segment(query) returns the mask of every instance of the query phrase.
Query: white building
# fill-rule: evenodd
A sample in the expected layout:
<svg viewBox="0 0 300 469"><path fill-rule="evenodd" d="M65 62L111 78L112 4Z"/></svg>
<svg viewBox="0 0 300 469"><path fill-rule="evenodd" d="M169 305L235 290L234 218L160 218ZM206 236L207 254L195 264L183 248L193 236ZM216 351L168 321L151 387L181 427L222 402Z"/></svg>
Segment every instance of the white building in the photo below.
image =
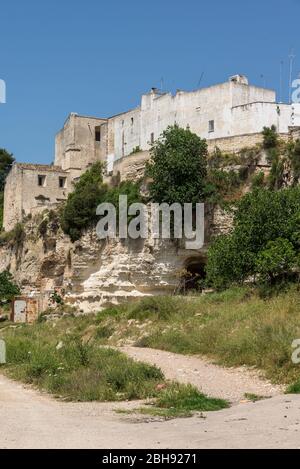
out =
<svg viewBox="0 0 300 469"><path fill-rule="evenodd" d="M5 192L4 219L4 229L11 229L15 223L36 209L41 210L63 200L72 189L74 181L92 164L97 161L105 161L109 173L119 171L122 177L126 178L128 173L143 170L143 164L149 156L148 151L153 143L167 127L176 123L183 128L189 127L192 132L207 140L209 149L216 146L225 151L235 151L247 146L252 146L261 141L263 127L276 126L278 133L287 136L291 128L300 126L300 104L287 104L277 103L275 91L250 85L244 75L234 75L227 82L189 92L179 91L174 95L154 89L142 96L140 106L127 112L108 118L80 116L74 113L70 114L61 130L56 137L54 166L48 168L44 166L16 164L7 180Z"/></svg>

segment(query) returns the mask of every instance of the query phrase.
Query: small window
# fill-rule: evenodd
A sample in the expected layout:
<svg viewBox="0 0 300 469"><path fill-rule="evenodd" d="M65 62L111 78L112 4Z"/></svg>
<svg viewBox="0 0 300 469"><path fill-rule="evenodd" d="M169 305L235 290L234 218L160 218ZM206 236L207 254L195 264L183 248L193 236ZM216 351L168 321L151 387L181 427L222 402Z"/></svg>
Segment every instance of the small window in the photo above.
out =
<svg viewBox="0 0 300 469"><path fill-rule="evenodd" d="M135 124L134 123L134 118L132 116L131 121L131 125Z"/></svg>
<svg viewBox="0 0 300 469"><path fill-rule="evenodd" d="M43 187L45 187L46 183L46 176L42 175L38 175L38 186Z"/></svg>
<svg viewBox="0 0 300 469"><path fill-rule="evenodd" d="M209 123L209 132L214 132L215 128L214 124L214 120L210 120Z"/></svg>
<svg viewBox="0 0 300 469"><path fill-rule="evenodd" d="M59 177L59 188L65 188L66 186L66 177Z"/></svg>
<svg viewBox="0 0 300 469"><path fill-rule="evenodd" d="M154 133L151 133L150 139L150 143L153 144L154 142Z"/></svg>
<svg viewBox="0 0 300 469"><path fill-rule="evenodd" d="M95 130L95 140L96 142L100 142L101 140L101 129L100 127L96 127Z"/></svg>

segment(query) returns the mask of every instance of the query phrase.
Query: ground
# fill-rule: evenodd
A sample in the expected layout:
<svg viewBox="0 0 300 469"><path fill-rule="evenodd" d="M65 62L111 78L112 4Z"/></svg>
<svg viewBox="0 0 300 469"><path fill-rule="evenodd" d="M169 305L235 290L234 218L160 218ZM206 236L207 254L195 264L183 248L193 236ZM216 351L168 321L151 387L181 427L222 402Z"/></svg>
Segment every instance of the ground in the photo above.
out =
<svg viewBox="0 0 300 469"><path fill-rule="evenodd" d="M245 369L223 369L199 358L171 354L166 352L130 348L125 351L133 357L159 364L168 378L175 378L184 382L191 382L210 394L229 398L233 403L231 408L216 412L211 412L185 419L164 420L151 418L134 414L121 414L115 411L121 408L129 410L140 406L140 403L72 403L60 401L0 375L0 419L1 423L0 448L125 448L267 448L300 448L300 395L283 395L279 387L274 387L253 372ZM273 397L253 403L241 398L247 392Z"/></svg>

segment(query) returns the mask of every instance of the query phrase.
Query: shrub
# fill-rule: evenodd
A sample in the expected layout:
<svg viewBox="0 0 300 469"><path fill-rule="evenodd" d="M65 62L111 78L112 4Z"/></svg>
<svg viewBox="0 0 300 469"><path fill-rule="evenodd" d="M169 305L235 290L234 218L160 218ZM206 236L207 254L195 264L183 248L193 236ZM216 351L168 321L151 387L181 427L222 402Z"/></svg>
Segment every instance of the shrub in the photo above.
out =
<svg viewBox="0 0 300 469"><path fill-rule="evenodd" d="M253 192L245 195L238 204L234 217L233 228L229 235L218 236L209 248L207 266L208 282L217 288L221 288L236 282L241 282L257 273L262 274L263 269L268 269L266 260L270 255L274 255L274 261L267 275L268 279L290 272L292 267L291 256L291 250L298 254L300 247L300 187L294 187L275 192L263 189L257 189ZM282 259L282 252L288 248L287 258ZM276 242L271 244L268 242Z"/></svg>
<svg viewBox="0 0 300 469"><path fill-rule="evenodd" d="M276 127L277 126L273 125L270 127L264 127L263 130L262 135L263 133L263 148L267 149L274 148L277 146L278 142L278 137Z"/></svg>
<svg viewBox="0 0 300 469"><path fill-rule="evenodd" d="M172 204L175 203L197 203L203 198L206 174L207 174L207 143L188 129L183 129L176 125L167 127L167 129L162 135L153 145L150 151L151 158L146 168L146 173L152 180L150 187L150 196L155 202Z"/></svg>
<svg viewBox="0 0 300 469"><path fill-rule="evenodd" d="M5 272L0 273L0 303L5 303L11 301L13 297L20 294L20 290L18 286L14 283L12 275L7 271L3 271Z"/></svg>
<svg viewBox="0 0 300 469"><path fill-rule="evenodd" d="M66 203L62 211L61 218L61 223L63 231L68 234L73 242L80 238L84 230L96 224L97 219L96 210L98 205L104 202L112 203L118 212L119 196L123 194L128 196L128 204L140 201L139 184L129 181L125 181L118 184L118 186L110 188L103 182L103 164L99 162L93 165L90 169L83 174L75 185L74 191L69 195Z"/></svg>
<svg viewBox="0 0 300 469"><path fill-rule="evenodd" d="M268 242L265 249L264 249L258 253L255 263L255 269L261 276L261 278L273 283L276 278L286 272L290 272L296 263L297 257L292 243L286 239L278 238L276 240Z"/></svg>
<svg viewBox="0 0 300 469"><path fill-rule="evenodd" d="M5 245L7 244L13 246L13 245L18 249L22 244L25 238L25 232L23 224L19 223L17 223L14 228L10 231L6 232L2 232L0 235L0 247L1 245Z"/></svg>
<svg viewBox="0 0 300 469"><path fill-rule="evenodd" d="M260 188L264 186L264 173L265 172L261 171L260 172L253 175L251 183L252 187L252 189Z"/></svg>
<svg viewBox="0 0 300 469"><path fill-rule="evenodd" d="M61 221L62 228L65 233L69 235L72 241L76 241L81 237L82 231L96 222L96 208L104 199L106 191L106 187L103 183L103 164L99 162L93 165L90 169L83 174L75 185L74 191L69 196L62 212Z"/></svg>

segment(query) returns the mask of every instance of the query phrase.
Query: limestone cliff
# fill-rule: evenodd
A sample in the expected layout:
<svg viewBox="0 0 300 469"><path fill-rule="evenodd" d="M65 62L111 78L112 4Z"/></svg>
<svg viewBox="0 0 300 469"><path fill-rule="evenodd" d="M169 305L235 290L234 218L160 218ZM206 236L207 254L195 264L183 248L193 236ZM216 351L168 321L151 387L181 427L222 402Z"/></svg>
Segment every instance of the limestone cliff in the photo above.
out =
<svg viewBox="0 0 300 469"><path fill-rule="evenodd" d="M12 238L0 247L0 271L9 269L25 295L40 296L43 310L47 308L50 297L54 290L61 292L67 302L75 305L85 312L94 311L111 304L116 304L125 299L156 294L173 293L179 283L180 275L190 260L196 260L201 263L205 262L207 244L199 251L189 251L171 240L155 240L150 238L146 240L99 240L94 229L87 231L80 240L74 243L61 230L56 214L52 212L46 212L29 220L24 225L24 234L17 240ZM229 228L231 220L218 209L207 213L206 220L208 237L210 232L220 232Z"/></svg>

